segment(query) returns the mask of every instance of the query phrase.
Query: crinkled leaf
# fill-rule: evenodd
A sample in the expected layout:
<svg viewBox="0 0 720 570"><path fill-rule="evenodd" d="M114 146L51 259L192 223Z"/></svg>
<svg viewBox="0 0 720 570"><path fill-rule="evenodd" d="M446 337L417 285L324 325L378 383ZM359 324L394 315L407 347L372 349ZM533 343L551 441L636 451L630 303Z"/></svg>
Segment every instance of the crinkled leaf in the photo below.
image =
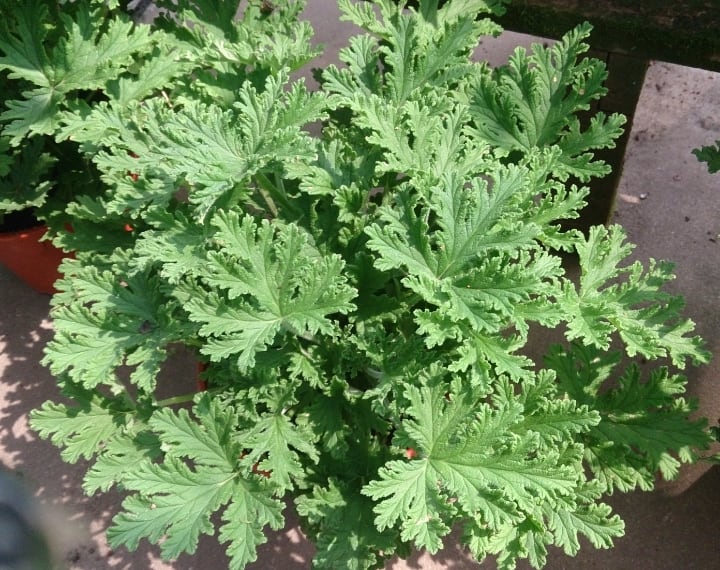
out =
<svg viewBox="0 0 720 570"><path fill-rule="evenodd" d="M221 541L229 543L230 569L239 569L257 558L256 547L267 540L261 529L268 525L277 530L283 524L282 503L270 497L268 491L259 482L243 480L238 468L242 448L232 435L237 419L233 410L205 398L194 407L194 418L187 411L173 412L167 408L156 413L148 422L159 438L165 457L161 463L141 462L134 471L123 478L123 485L134 493L123 502L123 511L114 518L113 525L107 532L112 545L124 544L134 549L143 537L157 543L162 537L161 550L166 558L173 558L184 552L195 552L200 534L211 534L215 528L209 517L220 508L227 507L220 530ZM183 458L192 459L192 466L188 465Z"/></svg>
<svg viewBox="0 0 720 570"><path fill-rule="evenodd" d="M123 364L135 365L130 379L143 390L152 391L161 365L167 356L166 346L182 336L184 327L172 318L173 301L164 297L157 288L157 279L144 272L122 279L107 271L100 271L92 266L82 268L68 261L65 267L70 272L57 284L61 292L56 298L52 314L56 334L46 347L43 361L55 375L67 373L71 379L89 388L102 384L113 384L117 377L116 370ZM64 304L61 299L76 299L78 303Z"/></svg>
<svg viewBox="0 0 720 570"><path fill-rule="evenodd" d="M568 339L581 339L602 349L609 348L612 333L618 331L625 342L627 352L631 357L638 353L650 358L669 356L676 366L683 367L689 358L696 363L706 362L710 358L699 337L689 337L695 325L689 320L679 318L683 300L663 291L662 287L673 278L672 267L669 263L652 263L646 271L639 262L622 266L633 247L625 241L625 233L619 226L601 227L591 228L588 238L577 243L582 273L578 292L571 286L567 287L562 301L568 314Z"/></svg>
<svg viewBox="0 0 720 570"><path fill-rule="evenodd" d="M441 539L450 529L444 522L447 515L453 513L455 501L463 510L494 528L518 519L519 513L533 509L537 498L552 501L555 496L571 493L577 478L576 470L569 465L561 465L558 454L550 452L534 457L538 442L534 434L519 436L511 430L521 419L521 410L517 405L494 410L476 399L470 391L460 395L440 384L433 387L411 388L406 391L410 404L406 411L411 418L402 423L415 445L420 458L409 461L392 461L380 470L378 479L368 484L362 492L379 502L375 507L377 526L381 529L400 524L403 539L434 552L441 547Z"/></svg>
<svg viewBox="0 0 720 570"><path fill-rule="evenodd" d="M226 301L210 294L205 298L191 298L186 308L194 321L203 323L200 332L209 339L202 351L215 360L237 354L239 364L244 370L252 367L257 352L265 350L280 334L300 335L334 334L332 315L346 313L354 308L351 299L356 295L342 274L343 262L338 255L321 255L308 241L306 234L294 225L272 224L266 221L258 225L249 215L241 219L235 212L218 214L214 222L219 230L215 237L221 245L221 251L211 256L207 269L207 282L228 292Z"/></svg>
<svg viewBox="0 0 720 570"><path fill-rule="evenodd" d="M310 494L301 496L297 501L298 513L309 521L315 538L314 542L318 551L313 562L319 568L331 570L340 566L353 570L361 570L378 567L383 557L391 555L396 548L397 534L386 531L378 531L374 524L373 502L359 493L357 489L335 480L330 480L325 487L315 486Z"/></svg>
<svg viewBox="0 0 720 570"><path fill-rule="evenodd" d="M607 75L604 64L594 59L577 59L589 48L583 41L590 35L591 25L585 23L578 26L554 46L546 49L535 43L529 56L523 48L517 48L508 64L497 69L493 75L480 75L470 92L470 110L482 135L500 148L528 152L533 148L557 144L563 151L561 160L566 171L557 173L564 179L569 173L584 181L593 176L603 176L609 171L602 161L594 161L586 152L593 149L613 147L615 138L620 134L625 118L617 113L607 118L601 114L594 117L586 131L581 132L575 113L589 109L591 102L603 96L607 91L602 84Z"/></svg>
<svg viewBox="0 0 720 570"><path fill-rule="evenodd" d="M60 404L48 401L30 414L30 425L42 437L50 439L55 445L64 448L61 455L65 461L75 463L79 458L89 459L102 450L106 444L117 436L125 432L126 416L131 410L122 398L111 399L89 391L67 382L63 391L74 400L74 405Z"/></svg>

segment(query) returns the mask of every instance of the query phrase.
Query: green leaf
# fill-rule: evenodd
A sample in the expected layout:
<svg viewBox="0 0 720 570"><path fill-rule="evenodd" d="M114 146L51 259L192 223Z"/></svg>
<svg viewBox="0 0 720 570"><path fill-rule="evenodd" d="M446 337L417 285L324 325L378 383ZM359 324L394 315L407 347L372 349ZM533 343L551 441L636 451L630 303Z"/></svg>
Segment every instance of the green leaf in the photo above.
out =
<svg viewBox="0 0 720 570"><path fill-rule="evenodd" d="M512 355L512 351L522 346L528 326L516 307L529 306L543 298L532 295L555 293L554 278L560 274L558 260L545 255L517 254L517 250L532 249L538 231L534 224L514 222L516 204L527 196L531 173L523 168L509 167L494 171L492 186L477 179L467 183L448 172L440 184L431 188L429 204L407 191L397 195L395 207L386 207L381 210L383 225L375 224L365 230L370 237L368 247L380 254L374 263L379 270L401 270L406 274L401 283L435 307L434 311L421 310L415 313L420 333L425 335L428 346L440 345L449 338L461 339L463 362L488 361L500 371L521 378L529 361L524 357ZM511 322L522 333L518 337L500 339L501 330ZM427 219L434 219L433 225L428 224ZM553 318L548 313L542 319Z"/></svg>
<svg viewBox="0 0 720 570"><path fill-rule="evenodd" d="M405 268L419 283L457 277L467 270L469 264L493 252L530 246L537 230L532 226L521 227L512 223L512 199L526 191L525 181L527 173L520 168L513 167L493 173L494 183L491 190L481 180L473 180L471 188L466 187L463 180L450 174L433 190L431 209L437 216L437 226L431 229L424 220L415 214L415 207L425 206L407 192L396 196L397 207L382 209L383 226L373 225L366 230L371 239L368 245L381 256L376 265L381 269Z"/></svg>
<svg viewBox="0 0 720 570"><path fill-rule="evenodd" d="M200 534L210 534L215 530L210 515L226 506L220 531L220 541L229 542L230 568L239 569L257 558L256 547L267 539L261 530L267 525L278 530L283 524L282 503L271 498L267 489L258 482L242 480L238 467L242 448L235 440L233 432L237 419L233 410L205 397L200 399L194 409L195 419L185 410L176 413L168 409L159 410L151 417L149 424L159 438L165 456L161 464L144 461L124 477L123 484L127 489L136 492L123 502L123 511L114 518L113 525L108 531L108 538L115 547L123 543L133 550L142 538L158 543L162 537L161 550L165 558L174 558L183 552L194 553ZM192 467L185 462L185 458L192 460Z"/></svg>
<svg viewBox="0 0 720 570"><path fill-rule="evenodd" d="M138 464L131 474L126 475L124 483L127 489L141 491L150 498L134 495L124 500L122 504L123 511L113 519L113 526L108 529L107 537L114 547L124 544L135 550L140 539L146 538L152 542L158 542L162 536L167 536L161 547L164 558L175 558L183 552L195 552L199 535L213 533L210 515L230 500L236 494L244 499L243 494L236 489L241 485L232 485L233 480L225 471L205 469L200 473L193 471L178 459L166 459L162 465L145 462Z"/></svg>
<svg viewBox="0 0 720 570"><path fill-rule="evenodd" d="M653 370L647 382L641 382L640 371L637 366L631 366L619 380L619 385L598 398L598 407L604 416L603 421L591 433L598 439L597 446L602 447L606 442L625 447L625 453L640 456L651 471L661 470L665 479L674 479L678 473L679 462L669 457L672 452L679 453L686 447L704 448L711 442L706 431L707 420L690 421L688 417L694 407L677 396L684 392L686 379L677 375L670 375L665 367Z"/></svg>
<svg viewBox="0 0 720 570"><path fill-rule="evenodd" d="M290 168L315 159L315 144L303 129L306 124L323 118L326 104L324 96L309 93L301 81L288 85L286 70L268 78L260 92L247 81L234 94L234 103L226 107L190 99L177 108L163 99L152 99L126 109L119 106L100 107L94 111L86 129L84 116L72 121L74 138L96 144L98 132L106 138L100 142L109 145L109 150L98 155L94 160L101 171L123 189L128 185L128 173L136 173L139 180L161 185L163 199L168 202L180 185L185 186L196 217L202 222L208 220L216 210L249 200L254 190L253 177L261 178L270 172L282 173L286 165ZM256 191L271 210L277 208L276 202L293 210L282 188L266 185ZM143 204L137 202L137 186L132 185L109 204L117 212L126 208L139 209ZM132 197L133 203L123 202L125 196ZM97 125L107 125L107 130L103 132Z"/></svg>
<svg viewBox="0 0 720 570"><path fill-rule="evenodd" d="M141 430L147 426L140 424L130 429L126 429L105 441L95 462L85 475L83 482L83 490L89 495L95 494L98 490L106 492L114 485L122 482L128 474L132 474L136 465L147 459L154 459L160 456L159 442L150 432Z"/></svg>
<svg viewBox="0 0 720 570"><path fill-rule="evenodd" d="M607 118L601 114L594 117L586 131L581 132L575 113L589 109L591 102L603 96L607 91L602 85L607 75L604 64L597 59L578 59L589 47L582 41L590 35L591 25L585 23L578 26L550 49L534 44L530 55L522 48L517 48L508 64L497 69L491 74L481 74L470 90L470 111L482 136L502 149L529 152L534 149L557 144L563 151L561 160L565 171L556 172L562 178L573 175L586 182L591 176L603 176L609 171L602 161L592 162L592 156L584 154L591 149L612 148L615 140L621 133L625 118L616 114Z"/></svg>
<svg viewBox="0 0 720 570"><path fill-rule="evenodd" d="M132 262L142 269L146 270L160 264L160 275L171 284L179 284L183 277L189 274L202 274L205 269L205 253L206 237L205 232L194 224L181 212L175 212L174 215L167 213L149 215L147 219L162 229L154 229L143 232L135 245L135 258Z"/></svg>
<svg viewBox="0 0 720 570"><path fill-rule="evenodd" d="M53 180L49 179L52 167L56 164L57 158L46 151L44 141L39 137L32 137L22 147L15 149L10 147L10 138L3 136L0 141L0 213L22 210L26 208L42 206L46 201L48 191L53 187Z"/></svg>
<svg viewBox="0 0 720 570"><path fill-rule="evenodd" d="M559 456L553 451L533 457L539 440L531 433L518 437L512 427L522 420L521 409L517 405L494 409L480 402L481 395L466 389L460 394L439 383L433 387L407 388L406 393L410 403L406 411L411 419L405 420L403 426L415 444L420 458L409 461L392 461L380 470L378 479L368 484L362 492L379 502L375 507L377 526L381 530L400 522L402 538L434 552L441 547L441 539L449 530L442 515L454 514L456 506L493 530L517 519L521 511L533 511L536 499L552 501L557 497L571 493L578 475L574 467L561 464Z"/></svg>
<svg viewBox="0 0 720 570"><path fill-rule="evenodd" d="M407 192L396 196L397 208L384 208L381 214L384 225L372 225L365 231L371 238L367 245L379 254L376 265L380 270L401 269L408 271L404 283L431 302L446 298L453 288L455 296L462 295L461 289L472 288L472 278L463 279L471 266L495 252L531 246L536 232L535 227L515 225L507 219L513 197L522 192L525 172L516 167L494 173L495 182L491 190L480 180L473 180L471 188L466 187L463 180L448 175L439 186L433 188L432 204L419 218L416 212L419 200ZM423 218L429 216L430 207L437 217L437 226L431 229ZM461 308L464 302L457 300L457 313L467 312Z"/></svg>
<svg viewBox="0 0 720 570"><path fill-rule="evenodd" d="M424 462L414 462L410 464L400 461L395 461L387 464L380 472L380 480L371 482L362 492L380 502L375 510L377 514L375 521L377 527L381 532L393 526L399 520L402 524L401 539L414 542L417 547L426 549L431 553L437 552L442 546L442 537L449 533L450 529L441 519L442 502L434 485L430 485L429 479L435 473L428 473Z"/></svg>
<svg viewBox="0 0 720 570"><path fill-rule="evenodd" d="M624 535L625 526L622 520L616 515L611 516L611 509L607 504L593 502L600 497L600 486L589 484L586 487L578 490L578 504L574 505L569 503L564 507L551 509L547 508L543 509L548 521L548 525L555 538L555 544L563 549L567 555L575 556L580 548L578 534L585 535L596 548L609 548L613 546L613 539Z"/></svg>
<svg viewBox="0 0 720 570"><path fill-rule="evenodd" d="M124 76L107 82L107 92L109 99L121 108L126 106L135 101L139 101L165 88L171 87L180 76L192 73L192 64L186 60L180 55L178 47L171 42L170 36L161 36L159 31L154 31L153 35L159 45L154 48L149 58L144 62L135 76Z"/></svg>
<svg viewBox="0 0 720 570"><path fill-rule="evenodd" d="M227 301L213 296L191 299L186 307L194 321L203 323L200 332L209 339L202 351L215 360L237 354L239 366L245 371L253 366L256 353L264 350L279 336L287 334L303 337L319 334L332 335L336 329L331 315L346 313L354 308L351 299L356 295L342 274L343 262L338 255L321 255L308 241L307 235L296 226L264 221L258 225L249 215L242 218L235 212L219 213L213 222L219 230L215 237L221 245L221 251L211 256L206 279L208 283L227 291Z"/></svg>
<svg viewBox="0 0 720 570"><path fill-rule="evenodd" d="M642 489L652 488L654 474L659 471L667 479L676 478L681 461L689 461L688 450L706 448L711 440L705 419L689 419L696 406L679 396L685 391L686 379L679 375L671 375L665 367L657 368L644 380L637 365L632 365L622 374L613 373L619 357L602 359L596 348L574 346L569 350L555 349L546 361L557 373L562 385L569 388L571 394L582 392L581 399L600 414L601 421L588 430L586 456L589 466L609 493L616 487L626 492L639 485ZM616 381L609 386L611 378Z"/></svg>
<svg viewBox="0 0 720 570"><path fill-rule="evenodd" d="M528 374L528 368L534 363L525 355L513 354L521 348L523 340L517 336L506 338L495 335L469 332L465 341L458 351L461 358L462 366L458 365L456 369L463 369L470 365L476 366L486 370L493 366L496 374L501 375L507 374L514 379L526 378Z"/></svg>
<svg viewBox="0 0 720 570"><path fill-rule="evenodd" d="M299 514L310 522L315 544L318 551L313 561L317 567L329 570L342 567L354 570L361 570L379 567L382 562L390 557L397 547L395 532L379 531L373 523L372 501L360 494L357 489L335 479L330 479L325 487L314 486L311 493L299 497L296 502Z"/></svg>
<svg viewBox="0 0 720 570"><path fill-rule="evenodd" d="M612 333L617 331L625 342L627 352L631 357L638 353L650 359L669 355L675 365L682 368L688 358L695 363L707 362L710 354L703 348L701 338L687 336L695 327L691 321L679 318L683 300L662 291L663 286L673 278L672 264L652 262L646 271L639 262L621 266L633 248L625 240L625 232L618 226L591 228L588 238L577 243L577 251L580 259L581 273L579 291L567 285L561 299L568 314L568 340L580 339L606 351L609 347Z"/></svg>
<svg viewBox="0 0 720 570"><path fill-rule="evenodd" d="M697 149L693 149L692 153L696 156L699 161L707 163L707 168L710 173L715 173L720 171L720 141L716 141L715 145L708 145Z"/></svg>
<svg viewBox="0 0 720 570"><path fill-rule="evenodd" d="M526 431L537 433L544 444L552 447L564 442L577 440L579 434L587 433L601 422L601 414L587 405L579 405L575 399L559 397L555 373L551 370L542 370L537 376L524 380L521 392L517 393L513 385L508 382L502 382L503 388L496 397L500 402L510 402L518 398L525 408L525 416L514 430L518 435Z"/></svg>
<svg viewBox="0 0 720 570"><path fill-rule="evenodd" d="M112 385L118 382L117 369L124 364L135 366L129 378L139 387L149 393L153 390L158 372L167 355L166 347L184 334L185 328L171 317L177 305L159 292L157 278L147 273L117 275L110 271L100 271L92 265L82 268L76 263L67 262L65 277L57 283L61 292L55 299L52 313L56 334L46 347L43 361L55 375L67 373L71 379L89 388L103 384ZM77 303L64 303L68 299L75 299Z"/></svg>
<svg viewBox="0 0 720 570"><path fill-rule="evenodd" d="M587 151L615 147L615 142L623 133L622 127L626 121L625 117L616 113L609 116L599 112L590 119L589 125L585 131L581 131L580 121L575 117L568 121L568 128L559 143L562 152L561 161L568 167L568 174L576 176L583 182L587 182L593 177L601 177L610 173L610 166L599 160L593 161L594 155Z"/></svg>
<svg viewBox="0 0 720 570"><path fill-rule="evenodd" d="M254 487L248 485L247 489L239 486L235 488L232 500L222 515L223 525L220 529L219 536L220 541L228 544L227 553L230 558L229 570L241 570L249 563L257 560L257 547L268 540L262 528L269 525L275 531L282 529L285 521L281 514L284 504L270 497L267 492L260 492Z"/></svg>
<svg viewBox="0 0 720 570"><path fill-rule="evenodd" d="M80 458L89 459L102 450L107 443L125 431L126 415L131 411L127 402L120 397L111 399L89 391L66 382L63 393L73 398L75 405L68 405L47 401L39 408L33 411L30 416L30 425L41 437L49 439L56 446L64 448L61 455L64 460L71 463L77 462Z"/></svg>
<svg viewBox="0 0 720 570"><path fill-rule="evenodd" d="M269 480L275 485L279 494L291 490L295 487L293 480L303 480L305 470L296 450L314 463L318 462L319 456L314 444L314 438L312 433L309 429L295 424L282 411L272 414L268 414L260 418L252 428L242 432L239 436L243 442L244 447L250 450L246 457L246 463L253 463L255 470L267 472Z"/></svg>

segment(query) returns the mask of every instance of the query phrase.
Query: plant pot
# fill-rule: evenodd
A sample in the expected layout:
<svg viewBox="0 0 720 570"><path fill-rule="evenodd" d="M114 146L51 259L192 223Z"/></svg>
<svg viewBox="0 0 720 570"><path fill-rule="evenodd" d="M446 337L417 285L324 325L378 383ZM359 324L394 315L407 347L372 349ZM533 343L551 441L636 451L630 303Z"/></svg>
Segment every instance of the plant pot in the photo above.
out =
<svg viewBox="0 0 720 570"><path fill-rule="evenodd" d="M0 262L34 289L39 292L49 294L55 293L54 283L60 276L58 269L59 264L68 254L57 248L49 241L40 241L47 230L47 226L36 226L34 227L0 234Z"/></svg>
<svg viewBox="0 0 720 570"><path fill-rule="evenodd" d="M208 390L208 383L206 379L202 377L207 368L207 363L203 362L198 362L196 370L196 388L198 392L202 392Z"/></svg>

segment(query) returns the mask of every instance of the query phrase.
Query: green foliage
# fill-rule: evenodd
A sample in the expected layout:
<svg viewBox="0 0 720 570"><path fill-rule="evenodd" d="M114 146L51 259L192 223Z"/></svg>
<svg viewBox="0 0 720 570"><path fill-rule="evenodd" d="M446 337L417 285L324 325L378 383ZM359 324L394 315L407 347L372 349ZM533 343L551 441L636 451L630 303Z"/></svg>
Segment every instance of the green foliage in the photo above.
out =
<svg viewBox="0 0 720 570"><path fill-rule="evenodd" d="M470 110L482 136L501 149L526 152L533 148L556 145L563 151L561 163L564 168L556 167L556 176L574 175L585 183L593 176L601 176L609 173L609 166L600 161L594 161L590 150L614 147L614 141L621 133L625 118L617 113L607 117L601 111L592 118L588 127L583 131L576 113L588 110L592 101L601 98L608 91L601 85L608 75L605 68L590 59L579 59L589 47L582 41L588 37L592 28L587 22L566 35L562 41L547 49L535 44L529 57L524 49L517 48L507 65L499 68L491 75L480 75L469 91Z"/></svg>
<svg viewBox="0 0 720 570"><path fill-rule="evenodd" d="M710 358L702 348L699 339L684 336L694 327L689 321L680 319L680 311L684 304L682 298L670 295L662 291L663 285L674 278L671 264L651 262L647 272L639 261L623 267L618 266L632 250L632 246L626 243L624 233L617 225L608 228L596 227L591 229L589 237L578 244L577 249L582 269L579 290L566 288L569 313L575 318L569 319L569 339L582 338L605 351L609 348L612 333L618 330L630 357L640 353L647 358L670 357L675 365L682 368L687 358L694 359L697 364ZM610 283L622 275L627 277L619 283Z"/></svg>
<svg viewBox="0 0 720 570"><path fill-rule="evenodd" d="M283 143L277 137L284 136L285 143L303 144L287 130L275 138L264 138L268 134L317 111L312 96L298 86L288 98L288 113L276 114L277 90L264 93L262 101L255 101L253 87L261 88L271 80L279 90L285 85L281 77L311 60L319 51L310 45L311 27L297 19L303 3L292 1L278 2L271 16L264 15L258 2L251 2L239 19L233 19L236 9L231 2L170 3L170 11L180 12L178 18L160 16L153 26L136 24L115 2L80 0L60 4L46 0L11 0L0 6L0 78L3 88L0 124L2 135L0 167L0 213L32 208L35 216L49 225L58 245L69 250L106 253L133 240L117 231L127 223L142 224L140 210L148 201L137 202L137 192L142 189L151 201L166 203L175 193L170 181L136 180L145 160L165 160L169 158L152 156L134 136L125 165L116 162L116 168L127 168L113 177L117 198L109 200L101 196L111 175L106 171L101 181L97 168L86 165L98 150L98 139L118 132L129 119L128 112L141 102L160 106L136 112L131 118L140 122L162 117L162 105L180 100L199 107L187 117L183 112L164 126L175 135L186 132L185 144L200 148L198 138L220 133L214 151L226 152L225 163L248 151L273 155ZM238 117L258 120L251 137L244 141L232 140L229 124ZM209 193L233 184L237 169L229 174L216 166L215 171L199 173L212 181ZM241 86L246 90L245 105L258 105L255 117L231 110ZM203 103L222 100L228 108L199 120ZM208 208L225 197L221 194L208 197ZM214 130L203 129L204 120L217 122ZM109 116L108 103L117 114Z"/></svg>
<svg viewBox="0 0 720 570"><path fill-rule="evenodd" d="M590 430L585 452L587 464L605 488L611 492L616 489L626 492L638 487L648 491L653 488L655 472L660 471L667 480L677 476L680 460L685 461L691 457L694 443L707 436L706 419L689 421L687 416L697 407L680 396L684 393L686 379L678 374L670 374L666 366L652 370L647 381L641 378L640 368L635 363L622 374L612 376L620 355L612 352L600 356L595 349L575 344L569 351L555 346L546 358L547 364L556 371L561 385L572 398L601 413L602 421ZM609 458L624 457L623 464Z"/></svg>
<svg viewBox="0 0 720 570"><path fill-rule="evenodd" d="M194 290L185 307L191 320L202 323L200 331L208 340L201 352L215 361L237 354L237 367L245 373L255 365L255 355L269 346L278 347L277 337L284 334L312 339L316 336L332 336L339 332L328 315L344 314L356 307L350 302L355 294L342 275L343 261L339 255L322 257L308 242L308 238L298 226L273 227L267 221L258 227L250 215L240 220L237 215L220 213L215 223L218 228L215 238L222 244L220 250L212 256L206 281L211 290L226 290L226 296Z"/></svg>
<svg viewBox="0 0 720 570"><path fill-rule="evenodd" d="M123 501L124 512L117 516L108 536L112 545L125 544L134 549L140 539L146 537L155 542L165 536L161 549L164 555L173 559L183 552L194 552L200 535L214 532L210 516L221 507L226 507L220 531L220 540L229 542L230 568L241 568L256 559L256 546L266 541L262 530L267 524L276 529L281 528L284 521L282 516L283 504L272 497L268 486L257 480L245 480L237 470L243 447L232 432L237 420L232 409L206 397L198 400L193 418L184 410L174 411L167 409L155 413L147 425L157 435L164 453L162 465L145 459L123 478L124 488L140 492ZM185 463L185 459L192 460L192 467Z"/></svg>
<svg viewBox="0 0 720 570"><path fill-rule="evenodd" d="M707 168L710 173L715 173L720 171L720 141L716 141L715 145L710 145L699 148L692 151L699 161L707 163Z"/></svg>
<svg viewBox="0 0 720 570"><path fill-rule="evenodd" d="M0 171L0 213L27 209L53 228L53 233L63 231L70 219L64 209L77 194L96 197L102 188L97 171L78 150L77 145L65 137L57 136L63 113L72 108L92 105L108 96L111 84L133 72L134 66L153 51L158 36L151 36L147 28L137 26L112 3L80 1L60 4L43 0L20 1L9 0L0 7L0 82L2 86L0 121L3 161L11 172Z"/></svg>
<svg viewBox="0 0 720 570"><path fill-rule="evenodd" d="M683 398L684 379L660 366L642 374L634 363L616 373L620 358L666 359L678 367L706 362L709 356L681 313L682 299L663 291L672 274L668 262L627 262L631 249L620 226L593 228L586 236L562 223L578 216L589 189L579 185L608 171L592 152L614 145L624 118L598 115L582 123L576 115L604 94L605 68L598 60L582 59L590 26L580 25L554 47L515 52L507 66L494 70L469 56L482 37L500 31L486 16L500 4L463 0L402 10L394 2L339 2L345 18L363 28L340 54L343 64L318 71L319 90L313 93L292 72L312 57L309 27L298 20L303 2L251 0L235 20L228 4L208 1L170 3L178 13L130 35L150 42L131 70L105 69L107 97L98 103L69 105L58 113L56 136L75 140L102 178L102 193L78 197L66 206L76 230L57 239L78 254L67 262L52 309L55 331L44 360L73 403L47 403L31 415L35 430L61 447L67 461L90 460L84 487L90 494L117 486L128 494L108 533L113 545L134 548L144 539L158 543L167 559L195 551L201 534L218 534L235 570L254 560L265 531L282 527L284 502L293 503L317 549L316 568L380 568L391 555L407 556L413 547L437 552L454 526L478 561L493 555L504 570L523 558L540 569L552 544L574 556L583 537L597 548L609 548L625 527L602 498L615 490L651 489L656 472L670 479L711 440L704 420L690 420L695 404ZM179 379L163 379L163 364L178 344L202 360L207 391L189 394ZM567 345L551 347L544 362L527 349L549 328L563 329ZM569 271L568 253L578 258L579 278ZM87 42L105 42L104 30Z"/></svg>
<svg viewBox="0 0 720 570"><path fill-rule="evenodd" d="M42 141L38 138L33 139L18 149L11 147L9 137L1 137L0 142L0 197L0 212L9 212L18 211L31 206L39 207L45 202L48 190L52 187L51 181L47 179L47 175L57 160L44 150Z"/></svg>
<svg viewBox="0 0 720 570"><path fill-rule="evenodd" d="M146 27L133 25L128 17L105 20L102 8L90 6L82 1L72 4L71 14L59 13L59 20L52 23L64 26L47 31L49 26L47 5L39 0L17 3L12 10L12 28L5 28L0 46L4 55L0 60L0 69L9 71L9 79L23 79L34 87L22 93L24 98L5 102L8 108L0 117L0 121L9 122L3 132L12 136L13 145L29 134L52 134L57 124L58 108L67 95L76 91L100 89L124 72L139 54L148 53L152 47L152 39ZM51 33L54 45L48 50L47 42Z"/></svg>

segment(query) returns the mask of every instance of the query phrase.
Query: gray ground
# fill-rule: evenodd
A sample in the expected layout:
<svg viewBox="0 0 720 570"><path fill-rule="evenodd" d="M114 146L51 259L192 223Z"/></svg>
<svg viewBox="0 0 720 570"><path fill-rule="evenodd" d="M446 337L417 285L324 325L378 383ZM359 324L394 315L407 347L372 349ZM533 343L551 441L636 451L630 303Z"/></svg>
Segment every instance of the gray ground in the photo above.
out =
<svg viewBox="0 0 720 570"><path fill-rule="evenodd" d="M687 297L687 311L715 353L720 355L720 176L710 177L690 153L692 148L720 139L720 75L658 62L650 67L635 120L613 219L626 227L639 259L652 257L676 261L678 277L672 288ZM61 557L71 570L142 569L164 570L219 569L226 567L224 556L211 539L203 539L196 557L183 557L172 564L160 562L155 548L141 547L136 553L109 550L102 536L120 498L114 494L86 499L79 488L84 466L69 466L61 461L57 448L39 439L27 429L27 412L57 394L52 376L39 364L43 346L51 334L47 297L33 292L0 267L0 463L22 475L29 487L49 510L46 518ZM720 552L718 548L718 516L720 512L720 468L687 470L679 482L662 491L613 497L611 503L627 523L627 534L609 551L596 551L587 544L574 560L552 551L549 570L601 569L630 570L720 569ZM253 569L309 569L312 549L291 523L286 531L272 535ZM704 413L714 420L720 417L720 376L718 358L707 368L688 371L694 393L702 398ZM345 24L337 25L333 2L311 0L309 13L320 39L331 47L341 43L351 27ZM476 568L450 540L444 553L434 557L419 553L407 561L388 565L393 569L463 569ZM484 46L481 53L493 63L501 63L514 45L529 39L510 33ZM173 361L173 376L193 376L194 364L180 353ZM480 567L493 568L492 562Z"/></svg>

